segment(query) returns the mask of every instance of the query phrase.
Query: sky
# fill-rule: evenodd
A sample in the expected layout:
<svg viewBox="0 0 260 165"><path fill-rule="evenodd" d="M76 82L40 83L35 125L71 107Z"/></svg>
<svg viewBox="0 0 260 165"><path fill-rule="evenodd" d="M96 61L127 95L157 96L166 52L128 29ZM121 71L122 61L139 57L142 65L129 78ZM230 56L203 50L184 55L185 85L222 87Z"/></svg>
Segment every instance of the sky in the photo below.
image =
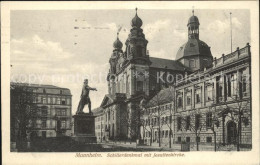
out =
<svg viewBox="0 0 260 165"><path fill-rule="evenodd" d="M125 42L131 28L131 20L135 15L135 10L124 9L126 10L23 10L11 11L11 22L10 26L11 32L10 41L11 71L11 81L53 85L70 89L72 94L72 113L75 114L80 97L83 80L88 77L90 87L96 87L98 91L94 91L90 92L93 108L99 107L105 94L107 94L107 85L106 78L109 67L109 59L113 50L113 43L116 39L116 35L119 27L122 27L118 37L124 45L122 50L125 50ZM170 59L175 59L176 54L180 46L188 40L187 27L188 18L193 15L191 10L147 10L138 9L138 15L143 21L143 28L145 36L148 41L149 56ZM231 52L230 25L230 12L232 12L232 29L233 51L238 47L244 47L250 40L250 14L249 10L204 10L195 10L195 15L199 18L200 24L200 39L208 44L211 48L211 52L213 56L219 58L223 53L227 54Z"/></svg>

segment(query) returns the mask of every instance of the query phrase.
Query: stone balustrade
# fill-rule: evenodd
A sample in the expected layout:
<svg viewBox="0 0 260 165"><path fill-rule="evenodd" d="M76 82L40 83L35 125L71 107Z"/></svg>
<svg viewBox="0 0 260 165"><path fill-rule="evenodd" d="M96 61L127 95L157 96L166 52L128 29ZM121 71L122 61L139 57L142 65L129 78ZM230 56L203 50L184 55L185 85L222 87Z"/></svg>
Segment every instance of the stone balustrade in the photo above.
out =
<svg viewBox="0 0 260 165"><path fill-rule="evenodd" d="M240 58L247 57L245 56L250 56L250 46L248 42L247 45L245 47L240 49L241 48L237 47L236 51L235 51L231 53L226 55L222 54L222 57L218 58L219 59L215 58L214 58L213 62L213 66L216 67L224 64L227 63L231 62Z"/></svg>

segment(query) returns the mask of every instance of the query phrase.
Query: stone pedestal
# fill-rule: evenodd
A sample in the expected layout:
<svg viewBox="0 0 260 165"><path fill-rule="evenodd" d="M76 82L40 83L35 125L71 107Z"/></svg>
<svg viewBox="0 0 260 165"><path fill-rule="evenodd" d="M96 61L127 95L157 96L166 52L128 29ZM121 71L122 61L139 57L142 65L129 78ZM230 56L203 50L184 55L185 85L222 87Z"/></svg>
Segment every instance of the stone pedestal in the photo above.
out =
<svg viewBox="0 0 260 165"><path fill-rule="evenodd" d="M95 134L95 116L91 115L93 114L85 113L81 113L73 116L74 120L74 134L73 139L76 141L86 143L95 143L97 142Z"/></svg>

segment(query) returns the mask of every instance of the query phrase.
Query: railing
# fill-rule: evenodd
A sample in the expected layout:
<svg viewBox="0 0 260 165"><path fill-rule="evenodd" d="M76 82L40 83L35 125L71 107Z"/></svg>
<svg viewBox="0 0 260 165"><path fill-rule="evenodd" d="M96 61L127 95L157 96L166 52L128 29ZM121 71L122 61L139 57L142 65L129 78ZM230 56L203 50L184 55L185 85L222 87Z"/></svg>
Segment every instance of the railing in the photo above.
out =
<svg viewBox="0 0 260 165"><path fill-rule="evenodd" d="M226 55L222 54L222 57L217 59L215 58L213 61L213 65L214 67L224 64L226 62L228 62L232 60L238 59L245 56L250 56L250 46L248 42L247 45L243 48L239 49L239 47L236 49L237 50L231 53Z"/></svg>

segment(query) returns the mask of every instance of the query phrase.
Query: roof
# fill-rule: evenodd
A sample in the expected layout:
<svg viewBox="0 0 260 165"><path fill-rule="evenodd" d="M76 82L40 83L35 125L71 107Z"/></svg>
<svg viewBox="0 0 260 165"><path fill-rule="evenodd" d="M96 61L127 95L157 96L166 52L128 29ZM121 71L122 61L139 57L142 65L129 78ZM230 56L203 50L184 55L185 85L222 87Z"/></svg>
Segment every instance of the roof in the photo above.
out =
<svg viewBox="0 0 260 165"><path fill-rule="evenodd" d="M96 115L104 112L102 111L105 110L101 107L99 107L92 110L92 111L94 115Z"/></svg>
<svg viewBox="0 0 260 165"><path fill-rule="evenodd" d="M164 59L160 58L150 57L150 61L153 63L149 66L155 68L162 68L166 69L166 68L168 69L180 71L184 71L185 69L185 67L178 61L168 59Z"/></svg>
<svg viewBox="0 0 260 165"><path fill-rule="evenodd" d="M141 19L138 17L137 12L134 18L133 18L131 22L131 26L134 27L140 28L141 27L143 23Z"/></svg>
<svg viewBox="0 0 260 165"><path fill-rule="evenodd" d="M123 45L121 41L120 41L118 37L117 37L116 41L113 43L113 47L116 49L122 49Z"/></svg>
<svg viewBox="0 0 260 165"><path fill-rule="evenodd" d="M165 88L161 90L153 97L147 102L147 107L151 107L160 105L171 102L172 100L173 102L174 97L174 93L173 88Z"/></svg>
<svg viewBox="0 0 260 165"><path fill-rule="evenodd" d="M36 88L36 93L39 93L54 94L71 95L70 89L66 88L64 88L52 85L38 84L33 84L23 83L19 83L11 82L11 86L19 86L23 87L21 86L27 87Z"/></svg>
<svg viewBox="0 0 260 165"><path fill-rule="evenodd" d="M211 50L210 52L210 47L204 42L198 39L190 38L189 39L189 40L179 48L179 49L176 56L176 60L178 60L184 57L187 57L196 55L207 56L212 57Z"/></svg>
<svg viewBox="0 0 260 165"><path fill-rule="evenodd" d="M188 25L194 23L199 25L200 24L199 21L198 17L193 15L193 16L190 17L188 23Z"/></svg>

